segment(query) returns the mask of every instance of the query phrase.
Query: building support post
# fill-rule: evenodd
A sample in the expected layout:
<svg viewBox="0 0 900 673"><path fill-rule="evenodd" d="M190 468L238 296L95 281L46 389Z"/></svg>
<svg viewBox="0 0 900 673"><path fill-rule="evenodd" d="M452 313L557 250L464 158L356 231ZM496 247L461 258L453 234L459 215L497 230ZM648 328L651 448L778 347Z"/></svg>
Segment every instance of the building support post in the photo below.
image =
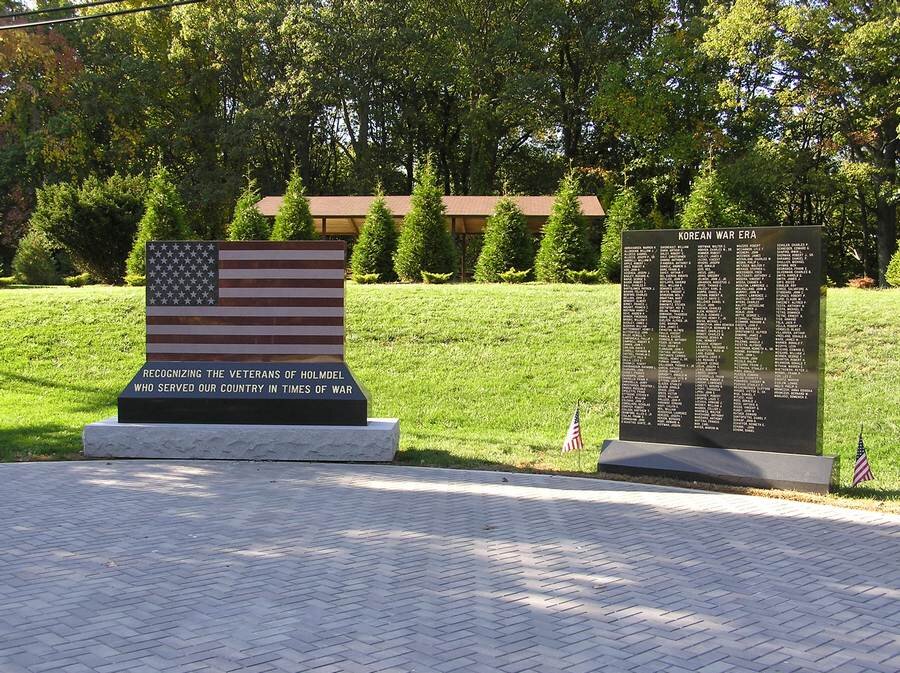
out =
<svg viewBox="0 0 900 673"><path fill-rule="evenodd" d="M465 230L462 235L462 244L461 265L460 276L461 282L466 282L466 262L467 242L467 238L468 234Z"/></svg>

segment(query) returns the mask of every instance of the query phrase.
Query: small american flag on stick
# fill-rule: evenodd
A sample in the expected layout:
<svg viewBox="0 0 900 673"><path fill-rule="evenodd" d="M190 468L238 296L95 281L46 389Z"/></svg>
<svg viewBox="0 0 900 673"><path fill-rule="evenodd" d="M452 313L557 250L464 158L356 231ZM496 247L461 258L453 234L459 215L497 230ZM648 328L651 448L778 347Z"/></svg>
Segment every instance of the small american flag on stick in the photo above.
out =
<svg viewBox="0 0 900 673"><path fill-rule="evenodd" d="M345 244L340 241L286 242L251 242L153 241L147 244L147 361L297 361L342 362L344 353L344 274Z"/></svg>
<svg viewBox="0 0 900 673"><path fill-rule="evenodd" d="M866 450L864 446L861 426L859 435L855 466L854 471L852 485L854 487L860 483L874 479L868 460Z"/></svg>
<svg viewBox="0 0 900 673"><path fill-rule="evenodd" d="M579 404L576 404L576 408L565 440L562 447L562 452L567 452L575 450L579 450L583 448L583 443L581 434L580 421Z"/></svg>

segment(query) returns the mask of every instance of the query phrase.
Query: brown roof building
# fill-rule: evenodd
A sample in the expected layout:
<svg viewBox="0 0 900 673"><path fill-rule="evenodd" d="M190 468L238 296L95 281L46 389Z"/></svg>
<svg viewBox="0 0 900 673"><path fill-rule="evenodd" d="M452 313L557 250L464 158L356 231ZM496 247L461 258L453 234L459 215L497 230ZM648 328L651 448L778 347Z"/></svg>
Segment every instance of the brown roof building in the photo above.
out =
<svg viewBox="0 0 900 673"><path fill-rule="evenodd" d="M309 201L312 214L321 233L338 236L357 234L374 197L370 196L310 196ZM485 220L493 211L500 196L444 196L443 200L446 207L447 223L453 233L462 234L479 234L483 232ZM514 196L513 198L523 212L532 231L538 232L549 217L554 196ZM402 227L402 219L410 210L411 196L385 196L386 202L398 223ZM591 220L602 217L606 214L596 196L583 196L579 198L584 215ZM257 207L264 216L274 217L283 203L283 196L266 196L257 203Z"/></svg>
<svg viewBox="0 0 900 673"><path fill-rule="evenodd" d="M486 219L493 211L500 196L443 196L447 225L458 238L460 246L460 277L465 280L475 260L467 252L467 240L470 234L483 234ZM353 236L358 234L374 197L370 196L309 196L311 213L321 234L329 236ZM554 196L512 196L522 211L532 232L539 232L549 217L554 200ZM385 200L397 223L401 228L403 219L410 209L412 197L407 196L385 196ZM596 196L583 196L578 198L584 215L590 220L596 220L606 215ZM264 216L275 217L283 202L284 196L266 196L257 203L257 208Z"/></svg>

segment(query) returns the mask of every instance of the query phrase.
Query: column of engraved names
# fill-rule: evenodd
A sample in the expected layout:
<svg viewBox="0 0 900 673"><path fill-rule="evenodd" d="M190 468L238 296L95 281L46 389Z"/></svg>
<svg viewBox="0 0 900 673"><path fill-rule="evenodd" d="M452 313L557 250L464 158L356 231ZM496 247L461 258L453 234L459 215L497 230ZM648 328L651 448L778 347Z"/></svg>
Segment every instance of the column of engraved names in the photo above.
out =
<svg viewBox="0 0 900 673"><path fill-rule="evenodd" d="M658 253L656 246L630 246L623 248L622 265L623 292L622 301L622 312L621 423L637 425L651 425L653 421L651 402L653 384L649 375L652 369L652 331L648 319L650 307L650 295L655 288L650 287L652 268L656 263Z"/></svg>
<svg viewBox="0 0 900 673"><path fill-rule="evenodd" d="M681 394L689 381L689 357L687 351L688 314L686 300L689 272L689 247L685 245L662 245L659 254L659 309L658 370L657 425L667 427L683 427L687 414Z"/></svg>
<svg viewBox="0 0 900 673"><path fill-rule="evenodd" d="M810 245L804 242L778 243L776 249L776 303L775 376L774 380L775 398L807 399L814 390L802 385L802 380L808 369L806 354L807 334L804 325L803 317L808 307L807 291L803 285L804 281L811 273L809 263L813 256Z"/></svg>
<svg viewBox="0 0 900 673"><path fill-rule="evenodd" d="M763 363L772 353L765 347L768 328L766 308L771 280L767 271L767 264L771 259L760 244L741 244L736 246L735 298L735 334L733 408L732 430L736 432L754 432L766 426L767 419L760 411L760 397L771 392L771 387L762 373L765 368Z"/></svg>
<svg viewBox="0 0 900 673"><path fill-rule="evenodd" d="M726 340L731 324L727 322L725 306L728 278L720 270L727 247L722 244L697 246L697 292L696 317L694 428L700 430L719 430L724 416L724 404L723 400L725 381L722 365L722 358L727 348Z"/></svg>

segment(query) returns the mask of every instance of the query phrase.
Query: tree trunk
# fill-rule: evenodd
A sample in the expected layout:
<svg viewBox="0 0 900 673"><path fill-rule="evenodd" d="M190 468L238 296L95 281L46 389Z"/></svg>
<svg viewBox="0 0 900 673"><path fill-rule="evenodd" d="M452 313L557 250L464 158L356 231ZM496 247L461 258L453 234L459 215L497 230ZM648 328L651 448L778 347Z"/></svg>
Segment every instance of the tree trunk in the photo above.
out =
<svg viewBox="0 0 900 673"><path fill-rule="evenodd" d="M414 151L415 147L414 138L412 133L410 133L406 155L405 165L406 179L406 193L411 195L414 182L414 161L415 155Z"/></svg>
<svg viewBox="0 0 900 673"><path fill-rule="evenodd" d="M876 206L878 260L878 283L880 287L888 287L886 276L888 266L897 247L897 236L896 207L879 195Z"/></svg>
<svg viewBox="0 0 900 673"><path fill-rule="evenodd" d="M878 286L887 288L886 271L897 246L897 207L891 200L896 184L897 140L896 131L898 118L892 115L882 122L881 129L882 151L876 154L879 171L875 189L876 203L875 210L877 230Z"/></svg>
<svg viewBox="0 0 900 673"><path fill-rule="evenodd" d="M868 276L871 269L870 259L868 254L869 244L869 229L868 206L866 202L864 189L860 186L857 190L857 194L860 210L860 220L862 239L862 249L861 253L862 273L863 276Z"/></svg>
<svg viewBox="0 0 900 673"><path fill-rule="evenodd" d="M581 99L580 93L582 86L581 82L582 68L575 60L569 45L564 43L560 51L560 86L561 120L564 157L568 160L568 163L577 162L580 157L580 150L583 125ZM565 73L571 78L571 89L567 90L564 83Z"/></svg>

